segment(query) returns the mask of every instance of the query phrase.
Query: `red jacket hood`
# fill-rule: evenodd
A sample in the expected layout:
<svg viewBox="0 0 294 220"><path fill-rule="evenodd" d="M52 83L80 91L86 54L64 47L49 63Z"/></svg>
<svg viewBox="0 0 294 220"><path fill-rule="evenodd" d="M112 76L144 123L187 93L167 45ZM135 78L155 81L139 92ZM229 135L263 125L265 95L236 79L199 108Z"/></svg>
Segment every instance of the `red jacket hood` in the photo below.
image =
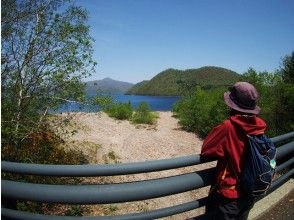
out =
<svg viewBox="0 0 294 220"><path fill-rule="evenodd" d="M245 131L246 134L254 135L263 134L266 128L266 123L260 118L255 115L251 116L241 115L235 115L230 117L232 124L236 125L240 128Z"/></svg>

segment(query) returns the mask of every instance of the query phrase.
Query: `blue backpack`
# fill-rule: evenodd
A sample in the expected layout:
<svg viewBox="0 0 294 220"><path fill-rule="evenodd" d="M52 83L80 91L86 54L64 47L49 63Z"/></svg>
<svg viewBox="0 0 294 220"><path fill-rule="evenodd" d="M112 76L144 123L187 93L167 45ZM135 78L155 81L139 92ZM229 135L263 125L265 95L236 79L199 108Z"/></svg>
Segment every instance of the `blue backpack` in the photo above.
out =
<svg viewBox="0 0 294 220"><path fill-rule="evenodd" d="M272 141L266 135L262 134L262 135L253 136L247 135L249 144L248 143L247 153L243 169L241 173L240 180L240 185L244 192L249 195L256 196L262 195L266 194L266 193L270 186L275 172L276 162L275 157L276 159L276 148Z"/></svg>

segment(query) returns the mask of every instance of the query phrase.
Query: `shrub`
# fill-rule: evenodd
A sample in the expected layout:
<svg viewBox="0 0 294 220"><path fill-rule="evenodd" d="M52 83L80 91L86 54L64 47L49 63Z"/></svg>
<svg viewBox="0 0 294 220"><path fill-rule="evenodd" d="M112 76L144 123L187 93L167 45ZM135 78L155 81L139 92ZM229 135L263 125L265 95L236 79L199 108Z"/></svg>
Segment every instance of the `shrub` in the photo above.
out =
<svg viewBox="0 0 294 220"><path fill-rule="evenodd" d="M71 150L66 150L60 146L64 141L54 134L54 133L47 130L42 132L32 133L21 146L15 146L8 143L3 144L1 151L1 160L29 163L46 164L85 164L89 162L81 151ZM24 182L52 184L68 184L77 183L81 181L76 179L71 178L61 177L39 176L25 175L21 175L6 173L2 173L2 178L9 180L19 181ZM45 206L43 203L26 201L23 202L19 201L14 201L13 204L18 210L34 212L42 214L44 212Z"/></svg>
<svg viewBox="0 0 294 220"><path fill-rule="evenodd" d="M157 116L152 112L151 111L149 106L148 103L144 102L141 102L135 112L132 118L132 121L137 124L154 124Z"/></svg>
<svg viewBox="0 0 294 220"><path fill-rule="evenodd" d="M115 118L119 120L127 120L131 118L133 114L133 110L131 105L130 102L128 103L116 103L112 105L104 110L109 116Z"/></svg>
<svg viewBox="0 0 294 220"><path fill-rule="evenodd" d="M95 105L97 105L102 109L100 110L104 111L111 107L114 103L113 98L110 96L106 96L98 95L94 98L93 103Z"/></svg>
<svg viewBox="0 0 294 220"><path fill-rule="evenodd" d="M3 160L19 162L31 163L52 164L83 164L88 163L86 158L81 151L70 150L66 151L63 147L59 146L63 143L63 140L61 139L52 132L48 131L39 132L29 135L25 142L24 142L22 146L17 146L6 144L2 147L2 151L1 158Z"/></svg>
<svg viewBox="0 0 294 220"><path fill-rule="evenodd" d="M204 91L198 87L194 94L189 97L186 97L182 99L174 106L173 111L178 118L180 123L186 131L190 131L197 132L200 137L206 136L209 131L217 124L224 120L227 116L227 109L223 101L223 95L224 89L216 89Z"/></svg>

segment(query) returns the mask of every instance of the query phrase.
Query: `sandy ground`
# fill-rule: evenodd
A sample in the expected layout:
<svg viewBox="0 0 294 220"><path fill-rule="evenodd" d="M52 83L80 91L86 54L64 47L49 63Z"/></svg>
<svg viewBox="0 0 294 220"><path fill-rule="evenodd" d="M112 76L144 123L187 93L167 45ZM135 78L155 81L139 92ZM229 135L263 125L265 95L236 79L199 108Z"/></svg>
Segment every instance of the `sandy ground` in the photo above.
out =
<svg viewBox="0 0 294 220"><path fill-rule="evenodd" d="M66 147L68 147L82 150L87 156L91 163L120 163L153 160L176 157L200 153L202 142L195 134L183 131L178 124L177 118L172 117L172 112L158 112L159 117L156 125L136 125L132 124L128 121L120 121L110 118L104 113L77 113L71 125L67 127L68 132L75 134L71 136L64 136L66 143ZM90 215L114 215L126 213L139 212L172 206L198 199L207 195L207 186L206 188L167 197L130 203L94 206L91 207ZM194 171L209 166L213 164L206 164L191 167L151 173L124 176L112 177L107 177L96 179L85 179L85 182L93 182L97 181L101 183L112 182L125 182L129 181L150 179L181 174ZM203 213L203 208L198 209L182 214L163 219L183 219ZM61 114L61 117L66 117L66 114Z"/></svg>

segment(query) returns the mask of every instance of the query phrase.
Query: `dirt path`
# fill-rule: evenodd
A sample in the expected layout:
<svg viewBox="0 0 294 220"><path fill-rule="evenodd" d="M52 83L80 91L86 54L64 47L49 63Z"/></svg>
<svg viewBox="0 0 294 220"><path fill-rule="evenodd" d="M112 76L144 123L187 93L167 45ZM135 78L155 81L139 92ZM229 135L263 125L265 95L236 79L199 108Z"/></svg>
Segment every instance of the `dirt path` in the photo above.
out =
<svg viewBox="0 0 294 220"><path fill-rule="evenodd" d="M142 125L134 125L127 121L120 121L110 118L104 113L78 113L74 119L75 125L71 125L71 129L75 131L75 135L66 138L67 146L81 149L88 156L91 163L119 163L140 161L153 160L176 157L200 153L202 142L195 134L183 131L178 124L177 118L172 117L172 112L158 112L159 116L157 124L152 126ZM95 206L92 210L91 215L99 215L103 214L110 215L134 212L138 212L161 208L188 202L205 196L207 192L207 188L204 189L163 198L148 200L140 202L99 206ZM181 174L181 173L192 172L204 166L198 166L166 171L143 174L131 175L120 177L109 177L101 179L104 182L117 182L149 179ZM203 212L203 208L187 213L167 218L165 219L182 219L193 216Z"/></svg>

